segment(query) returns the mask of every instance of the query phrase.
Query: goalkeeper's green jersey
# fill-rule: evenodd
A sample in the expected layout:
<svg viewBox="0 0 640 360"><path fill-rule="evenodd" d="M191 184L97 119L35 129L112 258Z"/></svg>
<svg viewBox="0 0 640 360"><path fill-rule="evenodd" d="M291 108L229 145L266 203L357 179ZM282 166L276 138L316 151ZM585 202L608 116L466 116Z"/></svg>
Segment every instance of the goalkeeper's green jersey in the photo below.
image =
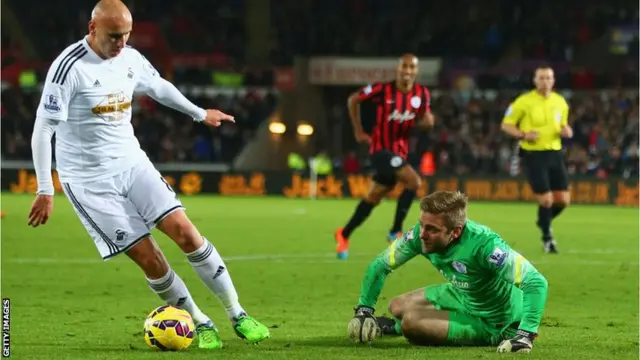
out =
<svg viewBox="0 0 640 360"><path fill-rule="evenodd" d="M412 229L396 240L369 265L362 283L359 305L374 308L381 292L387 275L419 254L426 257L434 266L452 285L466 312L498 326L520 322L519 328L526 331L537 333L547 296L547 280L524 257L509 247L499 235L487 227L472 221L468 220L459 239L455 240L443 253L423 254L420 236L420 225L416 224Z"/></svg>

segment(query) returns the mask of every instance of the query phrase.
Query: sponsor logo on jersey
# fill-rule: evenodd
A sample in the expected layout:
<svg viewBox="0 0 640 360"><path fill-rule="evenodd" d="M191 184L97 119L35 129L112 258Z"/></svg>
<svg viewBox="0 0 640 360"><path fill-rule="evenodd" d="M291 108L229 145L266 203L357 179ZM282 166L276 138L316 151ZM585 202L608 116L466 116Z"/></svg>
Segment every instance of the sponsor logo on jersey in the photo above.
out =
<svg viewBox="0 0 640 360"><path fill-rule="evenodd" d="M467 273L467 270L466 265L458 261L454 261L452 264L452 267L457 271L460 273L465 274Z"/></svg>
<svg viewBox="0 0 640 360"><path fill-rule="evenodd" d="M488 258L489 262L494 264L498 267L500 267L504 264L508 254L507 253L506 251L498 247L496 247Z"/></svg>
<svg viewBox="0 0 640 360"><path fill-rule="evenodd" d="M129 111L132 105L131 99L122 92L116 92L108 95L96 106L91 109L92 113L108 121L117 121L122 120L127 117Z"/></svg>
<svg viewBox="0 0 640 360"><path fill-rule="evenodd" d="M60 99L58 96L52 95L46 95L45 100L43 106L46 111L52 113L56 113L61 111Z"/></svg>
<svg viewBox="0 0 640 360"><path fill-rule="evenodd" d="M439 271L443 277L453 285L458 288L466 289L470 288L470 284L468 282L462 281L457 280L455 275L451 275L453 276L451 278L447 277L442 269L439 270L441 271Z"/></svg>
<svg viewBox="0 0 640 360"><path fill-rule="evenodd" d="M396 109L394 109L394 111L389 115L388 120L389 121L396 121L401 123L404 122L413 120L416 116L416 114L407 110L401 113Z"/></svg>

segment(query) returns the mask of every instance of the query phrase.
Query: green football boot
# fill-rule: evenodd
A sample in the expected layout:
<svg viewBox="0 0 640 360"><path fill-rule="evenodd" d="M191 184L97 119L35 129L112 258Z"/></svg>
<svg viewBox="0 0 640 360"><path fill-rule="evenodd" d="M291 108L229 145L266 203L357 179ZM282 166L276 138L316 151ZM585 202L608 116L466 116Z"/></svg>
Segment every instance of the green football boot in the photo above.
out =
<svg viewBox="0 0 640 360"><path fill-rule="evenodd" d="M196 326L196 332L198 335L199 342L198 346L202 349L217 349L222 348L222 341L220 337L219 333L217 329L212 322L207 322Z"/></svg>
<svg viewBox="0 0 640 360"><path fill-rule="evenodd" d="M252 344L256 344L270 337L270 333L268 328L264 325L253 318L242 312L238 318L234 318L234 329L237 335L241 338L247 341Z"/></svg>

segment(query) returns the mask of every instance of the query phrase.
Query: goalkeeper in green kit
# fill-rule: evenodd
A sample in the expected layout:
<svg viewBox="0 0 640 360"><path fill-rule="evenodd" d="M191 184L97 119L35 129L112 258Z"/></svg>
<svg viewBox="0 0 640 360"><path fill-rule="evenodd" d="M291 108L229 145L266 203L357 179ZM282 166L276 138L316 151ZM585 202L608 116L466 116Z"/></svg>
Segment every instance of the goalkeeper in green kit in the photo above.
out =
<svg viewBox="0 0 640 360"><path fill-rule="evenodd" d="M510 248L497 233L482 225L467 219L467 197L460 192L440 191L423 198L420 203L421 214L419 223L395 241L369 265L363 280L355 317L348 324L349 337L358 342L369 342L379 335L402 335L415 345L452 345L475 346L498 345L498 352L530 352L539 327L547 295L547 280L525 258ZM389 308L393 318L374 317L374 310L386 278L391 272L418 255L425 256L448 281L444 284L428 286L405 294L392 299Z"/></svg>

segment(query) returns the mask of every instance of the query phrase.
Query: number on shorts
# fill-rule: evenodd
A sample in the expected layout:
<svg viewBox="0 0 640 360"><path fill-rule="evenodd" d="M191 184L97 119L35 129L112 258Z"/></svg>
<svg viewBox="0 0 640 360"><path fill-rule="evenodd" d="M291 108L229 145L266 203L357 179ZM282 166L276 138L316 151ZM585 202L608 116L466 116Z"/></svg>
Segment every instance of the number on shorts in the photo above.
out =
<svg viewBox="0 0 640 360"><path fill-rule="evenodd" d="M176 193L175 192L170 185L162 175L161 178L161 179L163 183L167 186L168 190L172 192L172 193Z"/></svg>

